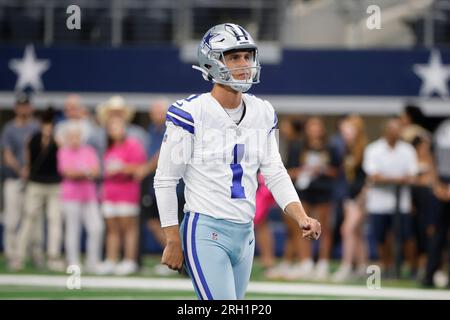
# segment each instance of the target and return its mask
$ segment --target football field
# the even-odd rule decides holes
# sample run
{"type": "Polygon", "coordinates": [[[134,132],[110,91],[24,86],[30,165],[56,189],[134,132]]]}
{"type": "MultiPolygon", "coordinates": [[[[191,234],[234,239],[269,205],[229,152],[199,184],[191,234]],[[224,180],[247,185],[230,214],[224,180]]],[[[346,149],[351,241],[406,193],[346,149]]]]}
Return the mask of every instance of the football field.
{"type": "MultiPolygon", "coordinates": [[[[6,269],[2,260],[2,267],[0,274],[0,299],[95,299],[110,300],[114,299],[127,300],[136,300],[140,299],[155,300],[161,299],[166,300],[185,300],[196,299],[190,280],[177,274],[166,277],[157,276],[152,270],[159,261],[159,257],[145,257],[143,270],[137,275],[126,277],[81,275],[79,281],[69,274],[49,272],[45,270],[36,270],[30,267],[18,273],[10,273],[6,269]]],[[[450,300],[450,290],[421,289],[416,282],[407,280],[392,280],[380,281],[381,289],[369,288],[365,282],[357,282],[344,285],[340,284],[291,281],[268,281],[264,279],[262,267],[256,260],[246,299],[274,300],[279,299],[318,299],[322,300],[333,299],[356,299],[360,300],[373,299],[427,299],[438,300],[443,299],[450,300]]]]}
{"type": "MultiPolygon", "coordinates": [[[[192,285],[188,279],[171,279],[128,277],[83,277],[79,289],[75,288],[69,289],[67,285],[68,276],[44,275],[0,275],[0,298],[5,299],[99,299],[103,300],[116,299],[126,300],[149,299],[165,299],[187,300],[196,299],[192,289],[192,285]]],[[[406,299],[413,299],[450,300],[450,290],[429,290],[413,288],[399,288],[389,287],[377,289],[372,289],[359,285],[344,285],[324,284],[254,281],[249,284],[247,299],[275,300],[280,299],[354,299],[358,300],[373,299],[393,299],[397,300],[406,299]]]]}

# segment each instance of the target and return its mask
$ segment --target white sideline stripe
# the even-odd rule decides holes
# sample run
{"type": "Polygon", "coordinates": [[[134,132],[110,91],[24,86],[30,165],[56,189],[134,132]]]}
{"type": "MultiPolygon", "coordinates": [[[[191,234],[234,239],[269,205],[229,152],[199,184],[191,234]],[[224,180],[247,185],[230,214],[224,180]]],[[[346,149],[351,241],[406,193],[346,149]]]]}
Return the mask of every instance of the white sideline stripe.
{"type": "MultiPolygon", "coordinates": [[[[247,293],[296,295],[334,296],[338,297],[367,298],[400,299],[450,300],[450,290],[392,288],[370,289],[363,286],[343,285],[305,284],[292,284],[281,282],[251,282],[248,287],[247,293]]],[[[146,278],[110,277],[81,276],[81,288],[102,288],[160,290],[190,291],[194,290],[190,279],[168,279],[146,278]]],[[[66,288],[66,283],[69,277],[63,276],[11,275],[0,275],[0,285],[19,286],[30,286],[57,287],[66,288]]]]}
{"type": "Polygon", "coordinates": [[[442,300],[450,300],[450,291],[446,290],[432,290],[416,289],[392,288],[370,289],[364,286],[344,285],[305,284],[268,283],[262,282],[249,283],[248,292],[259,293],[268,293],[304,295],[330,296],[360,298],[407,299],[442,300]]]}

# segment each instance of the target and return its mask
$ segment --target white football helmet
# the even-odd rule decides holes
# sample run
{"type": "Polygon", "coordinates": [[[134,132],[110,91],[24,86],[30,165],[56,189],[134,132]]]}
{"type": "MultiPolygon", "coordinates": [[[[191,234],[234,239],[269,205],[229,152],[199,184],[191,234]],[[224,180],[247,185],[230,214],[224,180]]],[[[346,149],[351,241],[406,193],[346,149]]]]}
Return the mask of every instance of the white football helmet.
{"type": "Polygon", "coordinates": [[[199,66],[193,66],[193,68],[201,71],[205,80],[227,85],[239,92],[245,92],[249,90],[253,84],[259,83],[260,71],[260,67],[257,47],[251,35],[242,27],[238,25],[230,23],[225,23],[213,27],[207,31],[200,43],[198,50],[198,58],[199,66]],[[251,50],[253,54],[252,66],[248,67],[229,69],[225,64],[224,54],[232,50],[251,50]],[[241,80],[234,79],[231,73],[237,70],[248,70],[250,74],[249,79],[241,80]]]}

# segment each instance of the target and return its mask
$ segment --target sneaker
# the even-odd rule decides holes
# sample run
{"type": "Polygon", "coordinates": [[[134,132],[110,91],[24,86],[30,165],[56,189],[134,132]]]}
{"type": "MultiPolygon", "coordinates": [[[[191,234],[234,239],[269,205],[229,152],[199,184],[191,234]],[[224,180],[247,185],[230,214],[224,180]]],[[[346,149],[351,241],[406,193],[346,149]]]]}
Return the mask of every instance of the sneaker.
{"type": "Polygon", "coordinates": [[[331,279],[333,283],[334,282],[344,282],[348,281],[352,279],[352,269],[351,265],[343,264],[341,264],[341,265],[337,271],[333,274],[331,279]]]}
{"type": "Polygon", "coordinates": [[[288,262],[282,262],[272,267],[267,269],[265,273],[265,277],[268,279],[274,280],[285,279],[291,268],[291,264],[288,262]]]}
{"type": "Polygon", "coordinates": [[[381,278],[385,280],[394,280],[398,279],[398,276],[396,271],[394,267],[390,267],[386,268],[382,268],[381,271],[381,278]]]}
{"type": "Polygon", "coordinates": [[[313,279],[317,281],[326,281],[329,277],[329,265],[328,260],[320,260],[317,264],[316,268],[314,272],[313,279]]]}
{"type": "Polygon", "coordinates": [[[114,272],[115,275],[128,275],[134,273],[136,273],[138,270],[138,266],[136,262],[132,260],[124,260],[118,264],[115,269],[114,272]]]}
{"type": "Polygon", "coordinates": [[[49,258],[47,261],[47,267],[50,271],[59,272],[65,272],[65,265],[64,261],[58,258],[49,258]]]}
{"type": "Polygon", "coordinates": [[[312,259],[307,259],[307,260],[294,264],[291,268],[288,275],[288,279],[291,280],[306,280],[310,279],[313,275],[314,265],[314,263],[312,259]]]}
{"type": "Polygon", "coordinates": [[[37,255],[32,255],[31,260],[34,267],[38,269],[45,269],[45,264],[46,266],[45,259],[44,255],[35,254],[37,255]]]}
{"type": "Polygon", "coordinates": [[[114,261],[110,260],[106,260],[98,266],[96,270],[96,274],[99,275],[104,275],[113,274],[115,271],[117,265],[114,261]]]}
{"type": "Polygon", "coordinates": [[[83,268],[84,272],[90,274],[97,274],[100,266],[99,264],[86,264],[83,268]]]}
{"type": "Polygon", "coordinates": [[[175,270],[173,270],[166,266],[167,265],[158,264],[153,268],[153,272],[155,275],[162,276],[169,276],[176,275],[178,272],[175,270]]]}
{"type": "Polygon", "coordinates": [[[24,268],[24,264],[22,260],[18,258],[11,258],[8,262],[8,267],[11,272],[18,272],[23,270],[24,268]]]}
{"type": "Polygon", "coordinates": [[[435,272],[433,276],[433,283],[435,287],[440,288],[445,288],[448,284],[449,281],[448,276],[444,271],[440,270],[439,270],[435,272]]]}
{"type": "Polygon", "coordinates": [[[366,264],[362,264],[356,268],[355,274],[356,278],[361,279],[366,279],[368,276],[368,266],[366,264]]]}

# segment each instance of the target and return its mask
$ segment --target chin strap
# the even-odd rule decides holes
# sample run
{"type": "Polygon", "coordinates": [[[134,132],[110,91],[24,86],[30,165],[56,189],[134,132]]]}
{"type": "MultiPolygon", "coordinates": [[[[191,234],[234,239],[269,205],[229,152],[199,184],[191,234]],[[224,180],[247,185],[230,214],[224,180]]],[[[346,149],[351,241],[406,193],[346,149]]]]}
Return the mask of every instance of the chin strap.
{"type": "Polygon", "coordinates": [[[192,68],[201,72],[203,77],[206,81],[210,81],[210,77],[208,72],[204,69],[198,66],[194,65],[192,65],[192,68]]]}
{"type": "MultiPolygon", "coordinates": [[[[204,79],[209,82],[210,81],[214,83],[220,83],[213,78],[212,78],[206,70],[196,65],[192,65],[192,68],[201,72],[204,79]]],[[[251,88],[252,84],[249,84],[249,87],[244,89],[243,87],[242,89],[242,85],[237,85],[237,87],[231,83],[225,83],[223,84],[229,86],[235,90],[243,93],[247,91],[251,88]]]]}

